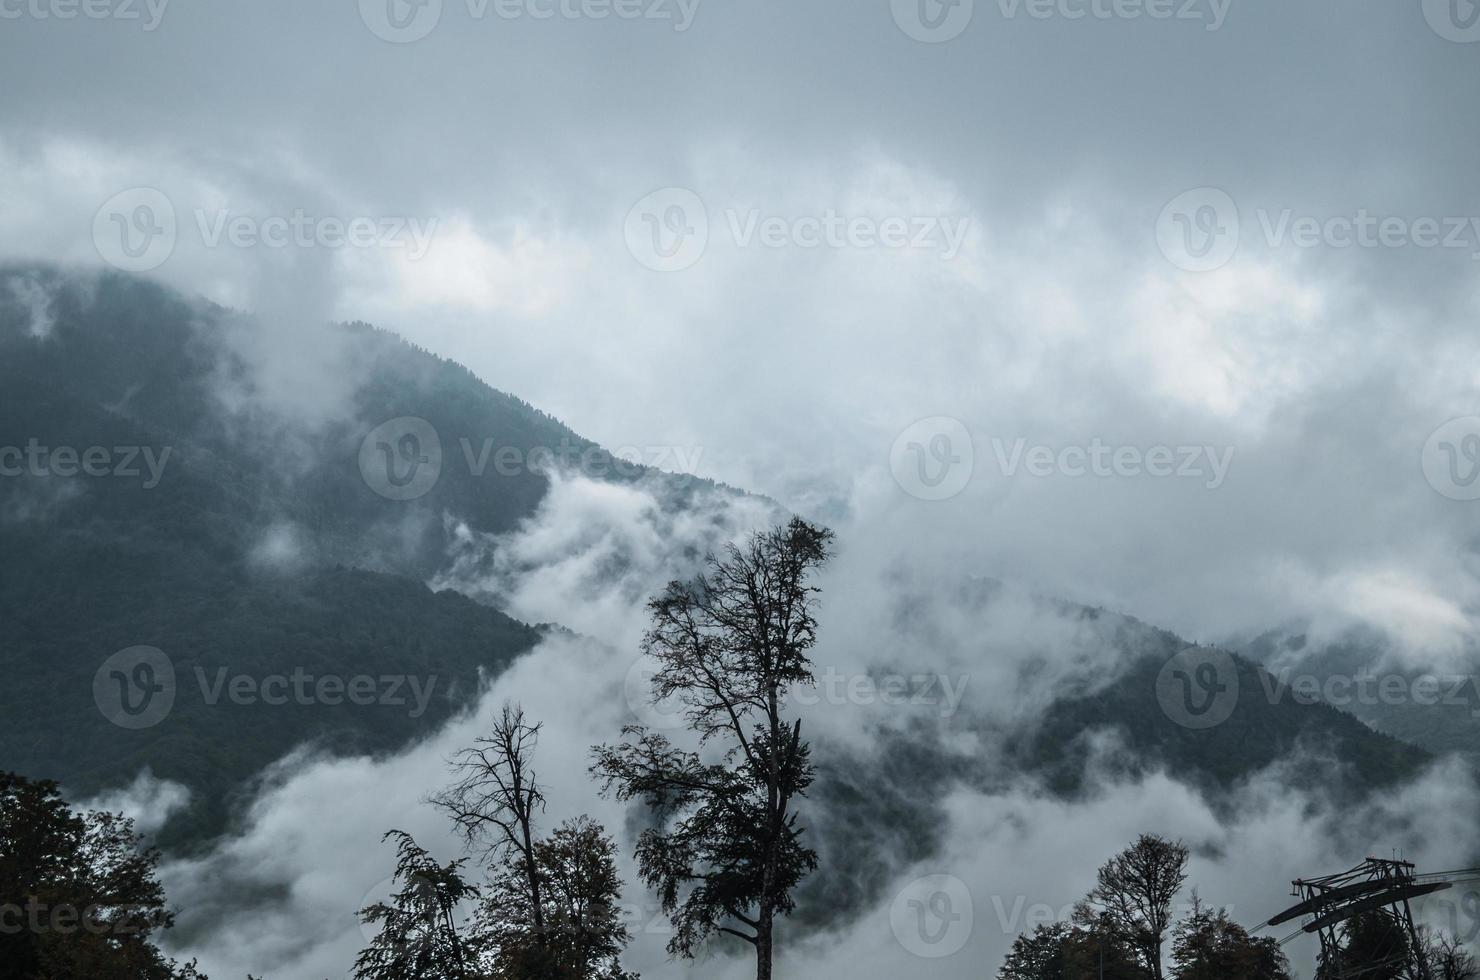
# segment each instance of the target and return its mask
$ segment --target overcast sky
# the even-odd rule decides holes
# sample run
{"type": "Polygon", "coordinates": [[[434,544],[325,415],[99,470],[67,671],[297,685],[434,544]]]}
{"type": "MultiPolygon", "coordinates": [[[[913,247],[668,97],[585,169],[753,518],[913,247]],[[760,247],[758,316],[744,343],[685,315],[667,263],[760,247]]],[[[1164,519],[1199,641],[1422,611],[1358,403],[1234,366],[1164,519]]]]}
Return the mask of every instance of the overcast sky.
{"type": "Polygon", "coordinates": [[[368,319],[456,360],[606,444],[682,448],[703,474],[763,492],[825,520],[908,527],[919,549],[954,553],[973,570],[1126,610],[1208,640],[1297,619],[1374,622],[1424,654],[1451,655],[1472,627],[1474,514],[1480,423],[1443,424],[1475,413],[1480,130],[1480,29],[1466,0],[1370,4],[1220,0],[884,0],[795,3],[656,0],[391,0],[172,4],[142,0],[0,0],[0,256],[128,266],[280,323],[272,341],[285,370],[302,373],[292,321],[368,319]]]}

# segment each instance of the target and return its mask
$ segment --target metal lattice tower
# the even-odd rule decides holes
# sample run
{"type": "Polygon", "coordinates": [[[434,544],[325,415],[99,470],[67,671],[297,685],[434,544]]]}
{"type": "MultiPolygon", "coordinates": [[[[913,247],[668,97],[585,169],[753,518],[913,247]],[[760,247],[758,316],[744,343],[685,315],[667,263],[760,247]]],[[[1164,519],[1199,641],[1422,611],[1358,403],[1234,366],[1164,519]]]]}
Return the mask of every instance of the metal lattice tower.
{"type": "Polygon", "coordinates": [[[1302,900],[1265,923],[1272,927],[1302,917],[1311,917],[1300,932],[1288,937],[1282,945],[1303,934],[1316,934],[1320,940],[1319,976],[1331,980],[1356,980],[1379,969],[1397,967],[1400,975],[1415,980],[1430,980],[1420,937],[1415,925],[1410,903],[1413,899],[1452,887],[1454,878],[1465,873],[1459,872],[1418,876],[1414,865],[1403,860],[1370,858],[1348,872],[1316,878],[1298,879],[1292,883],[1292,894],[1302,900]],[[1347,953],[1353,920],[1359,917],[1389,926],[1386,933],[1394,938],[1385,950],[1369,951],[1370,960],[1359,963],[1350,962],[1347,953]]]}

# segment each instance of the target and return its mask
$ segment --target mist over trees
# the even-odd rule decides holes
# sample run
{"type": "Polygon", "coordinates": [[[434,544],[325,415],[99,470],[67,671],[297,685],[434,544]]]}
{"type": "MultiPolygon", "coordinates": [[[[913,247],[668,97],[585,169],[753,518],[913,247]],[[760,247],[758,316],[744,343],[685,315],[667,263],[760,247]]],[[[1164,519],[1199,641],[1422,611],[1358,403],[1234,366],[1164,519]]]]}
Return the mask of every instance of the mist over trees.
{"type": "Polygon", "coordinates": [[[621,913],[621,883],[615,863],[616,845],[600,825],[585,815],[567,821],[543,838],[537,824],[546,802],[533,765],[541,724],[529,720],[520,706],[506,703],[486,735],[449,761],[456,781],[429,802],[447,814],[470,852],[480,858],[487,881],[479,886],[466,880],[467,857],[441,865],[406,833],[391,830],[385,837],[397,841],[396,889],[388,900],[360,910],[361,920],[380,929],[356,961],[355,980],[637,980],[621,968],[619,958],[631,938],[621,913]],[[477,902],[471,917],[464,913],[468,902],[477,902]]]}
{"type": "Polygon", "coordinates": [[[653,700],[676,698],[701,750],[676,747],[667,737],[640,726],[628,726],[623,743],[597,747],[592,771],[616,799],[644,801],[659,824],[644,831],[636,847],[644,883],[655,889],[676,930],[668,951],[688,958],[715,935],[731,936],[755,948],[758,980],[772,978],[776,920],[794,910],[793,888],[818,865],[817,854],[804,844],[794,804],[815,778],[808,745],[802,738],[802,720],[786,715],[787,691],[814,680],[808,652],[817,640],[812,574],[826,562],[833,533],[796,517],[788,525],[752,535],[744,546],[730,546],[724,558],[709,555],[706,572],[690,583],[674,582],[649,604],[651,623],[643,651],[657,663],[652,685],[653,700]]]}
{"type": "MultiPolygon", "coordinates": [[[[1194,890],[1184,915],[1174,920],[1172,906],[1187,882],[1189,850],[1183,843],[1145,834],[1098,869],[1094,889],[1075,907],[1071,922],[1051,922],[1017,936],[997,974],[998,980],[1137,980],[1293,980],[1294,975],[1278,939],[1253,934],[1231,918],[1227,909],[1206,904],[1194,890]],[[1162,951],[1170,944],[1170,967],[1163,973],[1162,951]]],[[[1337,961],[1320,966],[1316,980],[1360,977],[1364,980],[1426,980],[1413,970],[1412,942],[1393,917],[1371,912],[1354,917],[1347,926],[1337,961]]],[[[1440,933],[1420,929],[1420,953],[1427,980],[1474,980],[1480,973],[1471,954],[1456,939],[1440,933]]]]}
{"type": "MultiPolygon", "coordinates": [[[[623,729],[621,740],[591,748],[592,791],[628,804],[642,829],[633,846],[638,875],[673,925],[669,955],[690,960],[711,953],[753,953],[757,980],[772,980],[800,884],[820,867],[798,807],[815,780],[810,746],[789,695],[813,681],[818,571],[829,561],[834,536],[828,529],[795,518],[707,557],[701,575],[669,585],[650,600],[642,651],[654,664],[650,698],[680,706],[683,725],[667,734],[637,724],[623,729]]],[[[452,782],[426,802],[444,816],[465,854],[446,861],[399,829],[381,838],[396,849],[389,896],[357,912],[374,934],[354,961],[354,980],[640,980],[621,963],[633,935],[624,905],[617,839],[587,814],[549,825],[537,758],[543,725],[516,703],[505,703],[480,737],[447,760],[452,782]]],[[[32,916],[19,931],[0,917],[0,975],[32,980],[85,977],[109,980],[206,980],[192,963],[182,965],[161,954],[153,939],[175,922],[155,873],[161,857],[122,815],[73,812],[55,784],[0,774],[0,914],[32,916]]],[[[1180,918],[1174,908],[1189,885],[1190,850],[1183,842],[1145,833],[1094,871],[1093,885],[1070,917],[1017,936],[996,974],[1003,980],[1293,980],[1290,965],[1276,939],[1252,935],[1221,907],[1204,904],[1195,892],[1180,918]]],[[[1476,980],[1480,973],[1465,946],[1442,934],[1422,932],[1417,939],[1429,976],[1416,978],[1397,963],[1413,953],[1410,938],[1381,915],[1366,915],[1347,925],[1339,960],[1326,966],[1316,980],[1359,974],[1366,980],[1476,980]]]]}
{"type": "Polygon", "coordinates": [[[1075,907],[1072,923],[1050,923],[1017,937],[997,975],[1000,980],[1156,980],[1169,975],[1172,980],[1292,980],[1287,961],[1274,939],[1252,937],[1221,909],[1210,909],[1194,894],[1188,914],[1174,923],[1171,906],[1186,883],[1189,849],[1182,843],[1146,833],[1099,868],[1094,889],[1075,907]],[[1162,950],[1171,939],[1171,970],[1164,974],[1162,950]]]}

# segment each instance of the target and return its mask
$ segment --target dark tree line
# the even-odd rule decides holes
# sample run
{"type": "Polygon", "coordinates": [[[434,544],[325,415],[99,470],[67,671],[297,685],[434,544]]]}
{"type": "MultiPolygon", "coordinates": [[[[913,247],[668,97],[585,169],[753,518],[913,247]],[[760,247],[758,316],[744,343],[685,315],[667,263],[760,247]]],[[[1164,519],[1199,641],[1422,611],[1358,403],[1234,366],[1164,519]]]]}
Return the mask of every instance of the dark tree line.
{"type": "Polygon", "coordinates": [[[1209,908],[1194,895],[1190,910],[1182,919],[1173,921],[1173,903],[1187,882],[1188,849],[1183,843],[1143,834],[1134,844],[1105,863],[1097,872],[1095,888],[1075,907],[1072,922],[1044,925],[1016,939],[997,975],[1002,980],[1162,980],[1169,975],[1174,980],[1291,980],[1288,962],[1273,939],[1252,937],[1222,910],[1209,908]],[[1165,969],[1162,950],[1171,939],[1170,974],[1165,969]]]}
{"type": "MultiPolygon", "coordinates": [[[[650,602],[643,652],[657,664],[650,697],[680,703],[689,732],[681,743],[641,726],[626,727],[621,741],[594,747],[590,771],[604,794],[645,806],[649,822],[635,846],[638,872],[674,925],[669,954],[692,959],[718,941],[754,951],[757,980],[772,980],[779,924],[794,910],[796,887],[818,866],[797,809],[814,778],[810,748],[787,697],[813,680],[810,652],[817,638],[815,573],[828,561],[832,532],[796,518],[707,559],[705,571],[690,582],[672,582],[650,602]]],[[[541,725],[513,703],[504,707],[484,736],[449,760],[453,781],[428,801],[448,818],[467,854],[446,864],[398,829],[384,835],[397,849],[391,896],[359,912],[378,932],[355,960],[355,980],[638,980],[620,965],[631,935],[623,916],[616,843],[600,824],[583,815],[546,831],[544,792],[535,767],[541,725]]],[[[204,980],[193,966],[165,959],[150,937],[174,924],[155,874],[159,857],[120,815],[72,813],[54,786],[3,774],[0,787],[0,974],[31,980],[90,977],[112,980],[204,980]],[[11,909],[88,909],[98,929],[7,928],[11,909]]],[[[999,980],[1291,980],[1289,965],[1274,939],[1252,936],[1222,910],[1194,900],[1179,920],[1172,905],[1187,883],[1188,847],[1145,834],[1098,870],[1094,886],[1068,922],[1045,925],[1017,938],[998,973],[999,980]]],[[[1376,980],[1416,980],[1375,966],[1410,948],[1382,916],[1370,916],[1349,924],[1340,966],[1376,980]]],[[[1440,935],[1419,937],[1431,980],[1477,980],[1476,964],[1463,947],[1440,935]]]]}
{"type": "MultiPolygon", "coordinates": [[[[1173,921],[1172,903],[1186,884],[1189,852],[1183,843],[1143,834],[1135,843],[1099,868],[1094,889],[1075,908],[1071,923],[1049,923],[1017,937],[998,973],[998,980],[1198,980],[1293,980],[1289,964],[1275,938],[1253,936],[1221,909],[1208,906],[1194,893],[1187,913],[1173,921]],[[1162,952],[1170,941],[1170,969],[1164,972],[1162,952]]],[[[1472,956],[1457,941],[1438,933],[1421,931],[1417,958],[1406,930],[1390,915],[1374,912],[1355,917],[1345,928],[1337,962],[1322,965],[1316,980],[1361,976],[1362,980],[1476,980],[1480,973],[1472,956]],[[1414,971],[1420,957],[1427,978],[1414,971]]]]}
{"type": "Polygon", "coordinates": [[[183,965],[165,957],[153,942],[155,936],[175,923],[156,872],[161,855],[135,832],[133,822],[118,813],[74,811],[52,781],[31,781],[12,773],[0,773],[0,975],[25,980],[207,980],[191,963],[183,965]]]}

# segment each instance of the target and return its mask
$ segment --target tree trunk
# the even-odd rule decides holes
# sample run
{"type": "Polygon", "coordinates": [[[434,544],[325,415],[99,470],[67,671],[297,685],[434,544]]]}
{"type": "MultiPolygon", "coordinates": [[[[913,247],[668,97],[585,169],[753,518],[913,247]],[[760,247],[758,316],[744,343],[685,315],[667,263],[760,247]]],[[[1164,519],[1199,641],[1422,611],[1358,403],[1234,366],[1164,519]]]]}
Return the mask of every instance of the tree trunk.
{"type": "Polygon", "coordinates": [[[760,911],[756,929],[757,939],[756,943],[757,963],[757,980],[772,980],[773,942],[773,914],[771,910],[764,908],[760,911]]]}

